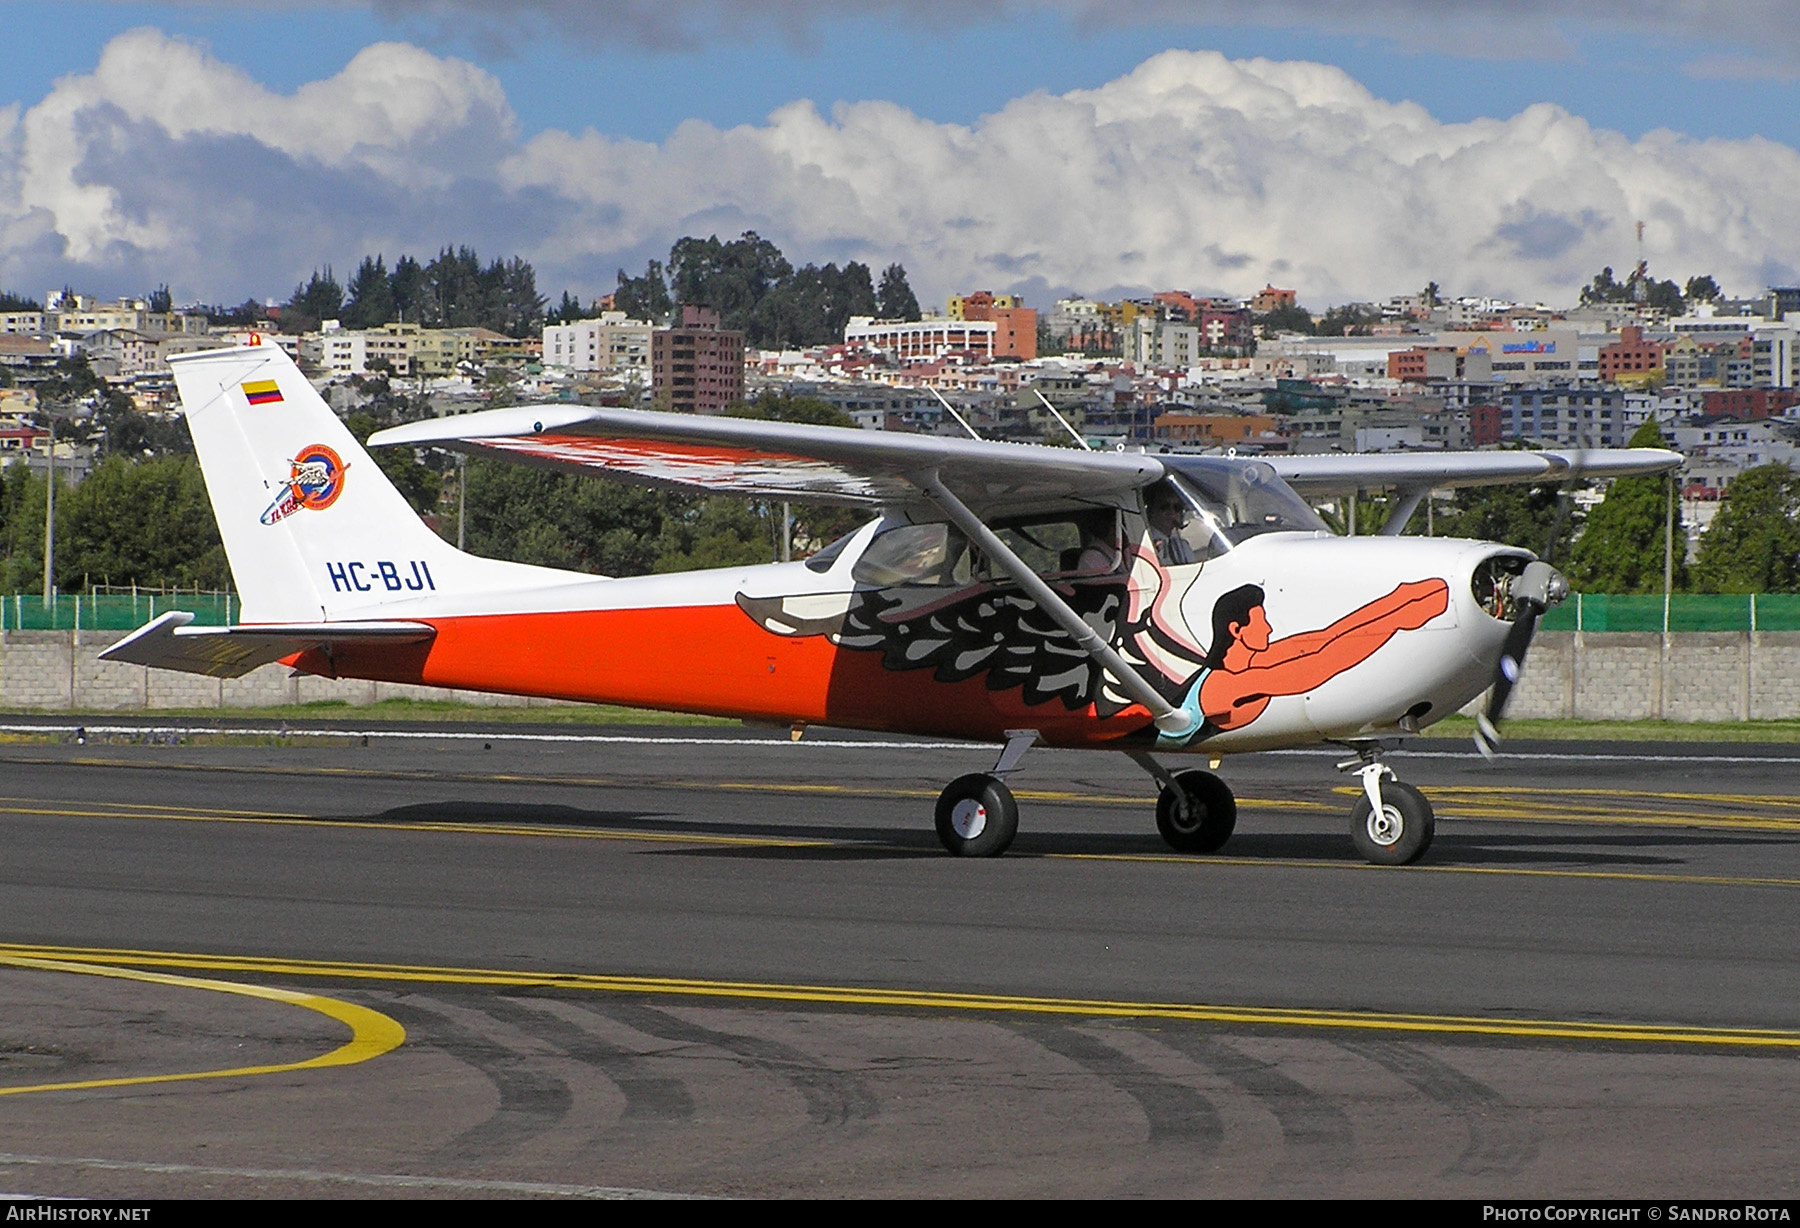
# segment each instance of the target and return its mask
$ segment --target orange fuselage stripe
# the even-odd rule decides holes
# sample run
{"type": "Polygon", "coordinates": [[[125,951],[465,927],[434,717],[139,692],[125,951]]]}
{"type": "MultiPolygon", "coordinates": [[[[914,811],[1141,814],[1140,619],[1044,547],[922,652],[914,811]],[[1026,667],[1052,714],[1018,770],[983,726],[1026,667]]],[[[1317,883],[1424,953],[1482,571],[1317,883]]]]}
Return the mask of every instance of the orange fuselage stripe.
{"type": "Polygon", "coordinates": [[[792,721],[993,740],[1012,728],[1036,728],[1051,745],[1103,745],[1148,724],[1148,712],[1137,706],[1101,720],[1090,706],[1071,711],[1059,699],[1028,708],[1019,689],[989,690],[983,676],[952,683],[935,681],[932,669],[886,670],[879,651],[841,649],[824,636],[784,636],[765,631],[734,605],[510,614],[423,619],[438,628],[433,642],[407,645],[341,644],[330,657],[315,650],[292,660],[296,667],[316,674],[781,721],[792,721]]]}

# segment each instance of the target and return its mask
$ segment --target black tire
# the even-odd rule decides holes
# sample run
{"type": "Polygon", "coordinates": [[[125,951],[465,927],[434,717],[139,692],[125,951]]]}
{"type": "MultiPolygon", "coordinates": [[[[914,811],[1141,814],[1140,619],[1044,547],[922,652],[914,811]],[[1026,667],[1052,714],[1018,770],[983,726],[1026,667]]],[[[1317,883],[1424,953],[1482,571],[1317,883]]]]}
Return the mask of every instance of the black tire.
{"type": "Polygon", "coordinates": [[[1187,796],[1189,808],[1185,817],[1178,808],[1174,792],[1166,787],[1159,796],[1157,806],[1157,827],[1166,843],[1177,851],[1209,853],[1217,851],[1226,843],[1235,828],[1236,804],[1232,792],[1221,778],[1207,771],[1191,770],[1174,776],[1175,783],[1187,796]]]}
{"type": "Polygon", "coordinates": [[[975,773],[958,778],[945,788],[936,805],[936,832],[945,849],[953,855],[969,857],[995,857],[1005,852],[1017,834],[1018,810],[1016,800],[1002,780],[989,774],[975,773]]]}
{"type": "Polygon", "coordinates": [[[1384,815],[1381,821],[1372,821],[1373,810],[1366,795],[1359,798],[1352,812],[1351,833],[1356,848],[1369,862],[1380,865],[1409,865],[1420,859],[1429,848],[1434,835],[1435,815],[1427,799],[1412,786],[1393,780],[1384,780],[1381,785],[1384,815]]]}

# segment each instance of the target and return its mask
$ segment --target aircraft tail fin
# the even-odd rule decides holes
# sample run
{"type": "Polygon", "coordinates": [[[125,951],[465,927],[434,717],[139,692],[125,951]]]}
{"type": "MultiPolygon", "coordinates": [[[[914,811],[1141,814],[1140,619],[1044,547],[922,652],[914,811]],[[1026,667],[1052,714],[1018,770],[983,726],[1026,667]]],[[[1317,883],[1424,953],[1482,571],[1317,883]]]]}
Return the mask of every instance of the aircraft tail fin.
{"type": "Polygon", "coordinates": [[[460,553],[426,525],[284,352],[274,345],[255,343],[246,347],[191,353],[170,359],[247,622],[308,622],[378,615],[380,606],[417,600],[455,588],[491,587],[499,564],[460,553]]]}

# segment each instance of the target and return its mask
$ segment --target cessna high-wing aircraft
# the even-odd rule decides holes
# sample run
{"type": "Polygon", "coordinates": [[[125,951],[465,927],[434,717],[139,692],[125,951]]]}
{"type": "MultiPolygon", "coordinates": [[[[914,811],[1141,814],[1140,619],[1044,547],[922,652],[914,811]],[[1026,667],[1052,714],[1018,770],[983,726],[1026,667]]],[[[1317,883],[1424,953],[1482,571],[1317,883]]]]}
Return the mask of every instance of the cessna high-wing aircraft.
{"type": "Polygon", "coordinates": [[[114,660],[230,678],[275,660],[307,673],[650,707],[772,721],[954,736],[1004,744],[992,769],[951,781],[936,805],[936,832],[952,854],[1002,854],[1017,831],[1018,808],[1005,782],[1032,744],[1123,751],[1160,783],[1157,827],[1176,850],[1216,851],[1232,833],[1237,808],[1229,787],[1211,771],[1170,772],[1156,756],[1197,752],[1217,767],[1226,754],[1327,742],[1349,747],[1363,786],[1350,823],[1357,848],[1376,863],[1407,864],[1425,852],[1435,824],[1429,803],[1382,762],[1384,751],[1494,686],[1483,733],[1489,738],[1539,615],[1567,591],[1561,577],[1522,548],[1397,534],[1430,488],[1662,471],[1681,461],[1665,450],[1449,453],[1250,459],[1077,450],[762,421],[571,406],[508,407],[383,430],[370,443],[448,448],[674,489],[867,507],[873,520],[804,561],[630,578],[603,578],[477,557],[456,550],[424,524],[279,347],[258,344],[170,358],[243,606],[240,626],[197,629],[186,612],[165,613],[101,655],[114,660]],[[1398,506],[1379,535],[1335,537],[1303,498],[1393,488],[1398,506]]]}

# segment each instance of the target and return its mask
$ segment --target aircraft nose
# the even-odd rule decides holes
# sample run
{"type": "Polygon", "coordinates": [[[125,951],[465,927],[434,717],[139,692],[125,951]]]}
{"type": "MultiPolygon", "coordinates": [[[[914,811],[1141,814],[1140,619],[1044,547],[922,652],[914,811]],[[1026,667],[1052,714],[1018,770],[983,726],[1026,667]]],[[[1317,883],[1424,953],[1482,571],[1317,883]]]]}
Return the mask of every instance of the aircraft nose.
{"type": "Polygon", "coordinates": [[[1518,618],[1522,602],[1535,605],[1539,611],[1562,603],[1571,593],[1569,581],[1560,571],[1520,549],[1498,548],[1475,559],[1466,571],[1466,591],[1483,612],[1498,623],[1511,623],[1518,618]]]}

